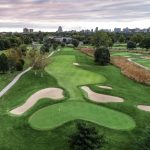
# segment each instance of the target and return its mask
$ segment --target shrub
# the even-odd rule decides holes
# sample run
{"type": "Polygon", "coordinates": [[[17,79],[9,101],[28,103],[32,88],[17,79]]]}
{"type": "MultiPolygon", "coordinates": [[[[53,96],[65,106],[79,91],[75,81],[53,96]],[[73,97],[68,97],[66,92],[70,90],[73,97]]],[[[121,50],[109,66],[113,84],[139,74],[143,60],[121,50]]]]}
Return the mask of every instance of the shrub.
{"type": "Polygon", "coordinates": [[[98,131],[93,127],[89,127],[86,123],[82,123],[80,122],[76,124],[77,132],[73,134],[70,138],[69,142],[70,144],[70,148],[73,150],[95,150],[103,148],[106,143],[106,142],[105,138],[103,134],[99,135],[98,131]]]}
{"type": "Polygon", "coordinates": [[[99,47],[101,48],[97,48],[94,54],[95,60],[96,63],[102,65],[108,65],[106,64],[110,63],[110,54],[108,48],[104,47],[99,47]]]}
{"type": "Polygon", "coordinates": [[[129,41],[127,44],[127,48],[129,49],[133,49],[136,48],[136,43],[132,41],[129,41]]]}

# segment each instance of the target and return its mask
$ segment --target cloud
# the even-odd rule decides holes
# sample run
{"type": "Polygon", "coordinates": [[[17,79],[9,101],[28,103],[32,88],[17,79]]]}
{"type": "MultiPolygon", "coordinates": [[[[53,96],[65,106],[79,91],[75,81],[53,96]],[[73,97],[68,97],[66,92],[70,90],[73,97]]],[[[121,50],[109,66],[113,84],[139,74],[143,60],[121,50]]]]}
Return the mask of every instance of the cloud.
{"type": "MultiPolygon", "coordinates": [[[[53,24],[58,24],[64,22],[68,24],[75,22],[79,24],[75,26],[80,26],[82,21],[86,23],[93,22],[97,22],[97,26],[101,22],[105,23],[116,22],[131,22],[150,20],[150,0],[145,0],[141,1],[141,0],[104,0],[12,0],[1,0],[0,7],[0,28],[20,28],[27,25],[34,28],[42,28],[46,26],[51,27],[55,26],[53,24]]],[[[146,24],[149,25],[150,27],[150,24],[146,24]]]]}

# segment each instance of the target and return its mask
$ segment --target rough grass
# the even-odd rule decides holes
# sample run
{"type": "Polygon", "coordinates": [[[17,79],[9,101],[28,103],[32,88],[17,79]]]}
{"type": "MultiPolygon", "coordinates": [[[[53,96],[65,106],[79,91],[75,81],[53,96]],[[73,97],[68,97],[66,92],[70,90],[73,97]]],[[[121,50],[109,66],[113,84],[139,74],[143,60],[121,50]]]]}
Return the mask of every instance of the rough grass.
{"type": "Polygon", "coordinates": [[[112,57],[111,59],[111,63],[116,66],[120,68],[121,68],[122,73],[128,77],[137,81],[138,82],[143,83],[149,85],[150,85],[150,71],[147,70],[137,65],[132,62],[128,61],[127,58],[126,58],[119,56],[115,56],[117,57],[112,57]]]}

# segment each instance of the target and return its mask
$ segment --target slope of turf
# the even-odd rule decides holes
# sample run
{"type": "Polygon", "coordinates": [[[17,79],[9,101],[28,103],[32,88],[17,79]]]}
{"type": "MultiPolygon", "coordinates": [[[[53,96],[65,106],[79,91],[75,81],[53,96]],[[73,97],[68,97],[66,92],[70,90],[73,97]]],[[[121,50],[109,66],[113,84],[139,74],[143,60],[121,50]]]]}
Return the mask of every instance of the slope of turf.
{"type": "Polygon", "coordinates": [[[78,87],[80,85],[90,84],[94,84],[103,83],[106,79],[102,75],[95,73],[92,72],[88,70],[80,69],[81,68],[72,64],[75,62],[76,62],[76,60],[72,49],[68,48],[65,48],[60,54],[60,55],[54,57],[53,61],[54,62],[47,67],[46,66],[46,70],[50,75],[55,76],[60,86],[64,87],[69,93],[72,100],[83,100],[81,92],[78,87]]]}
{"type": "Polygon", "coordinates": [[[93,104],[81,102],[65,102],[67,103],[63,103],[52,105],[54,106],[49,106],[40,110],[33,114],[29,120],[30,125],[35,129],[42,130],[54,129],[55,128],[67,122],[68,122],[79,119],[89,121],[97,124],[103,126],[113,129],[122,130],[127,130],[132,129],[135,127],[135,123],[132,118],[122,113],[100,106],[93,104]]]}

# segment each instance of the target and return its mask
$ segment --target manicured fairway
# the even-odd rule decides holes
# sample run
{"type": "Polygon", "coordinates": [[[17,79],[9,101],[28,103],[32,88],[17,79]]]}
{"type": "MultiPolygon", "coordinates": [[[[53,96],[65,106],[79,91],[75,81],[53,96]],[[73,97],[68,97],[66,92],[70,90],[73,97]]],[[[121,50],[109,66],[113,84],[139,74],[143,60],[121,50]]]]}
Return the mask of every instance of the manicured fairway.
{"type": "Polygon", "coordinates": [[[40,130],[47,130],[55,128],[67,122],[68,122],[79,119],[84,120],[86,120],[95,123],[99,125],[113,129],[122,130],[127,130],[132,129],[135,127],[135,123],[132,118],[122,113],[100,106],[93,104],[81,102],[65,102],[67,103],[63,103],[52,105],[54,106],[49,106],[38,111],[31,116],[29,120],[29,124],[30,124],[32,128],[40,130]]]}
{"type": "Polygon", "coordinates": [[[46,70],[50,75],[55,76],[60,86],[61,86],[66,89],[69,93],[71,99],[76,100],[82,100],[81,92],[78,87],[79,86],[89,84],[94,84],[103,83],[106,79],[102,75],[86,70],[82,69],[78,66],[73,65],[76,61],[75,57],[73,54],[73,49],[67,48],[65,48],[62,53],[62,54],[55,56],[53,60],[53,63],[49,65],[46,69],[46,70]]]}

